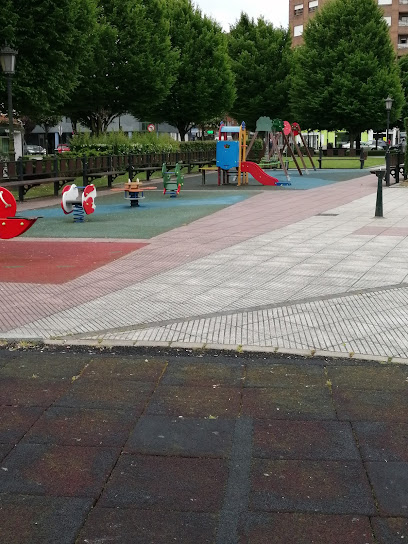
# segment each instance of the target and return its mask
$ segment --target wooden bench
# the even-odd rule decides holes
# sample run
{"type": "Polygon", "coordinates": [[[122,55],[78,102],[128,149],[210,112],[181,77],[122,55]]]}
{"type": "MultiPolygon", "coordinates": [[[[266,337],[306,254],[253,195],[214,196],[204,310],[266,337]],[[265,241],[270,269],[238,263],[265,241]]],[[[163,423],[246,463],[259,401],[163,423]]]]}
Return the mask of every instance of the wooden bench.
{"type": "MultiPolygon", "coordinates": [[[[237,176],[238,172],[236,171],[227,171],[223,170],[221,175],[219,176],[218,181],[218,185],[221,185],[221,177],[222,179],[222,185],[228,185],[229,183],[229,178],[232,176],[237,176]]],[[[204,166],[199,169],[201,171],[202,177],[202,185],[205,185],[206,179],[206,172],[218,172],[219,168],[216,166],[204,166]]]]}
{"type": "Polygon", "coordinates": [[[218,173],[218,167],[214,166],[201,166],[203,167],[199,168],[199,171],[201,171],[202,177],[202,185],[205,185],[206,177],[206,172],[217,171],[218,173]]]}
{"type": "MultiPolygon", "coordinates": [[[[404,163],[398,163],[394,162],[394,164],[391,162],[389,170],[390,172],[390,176],[394,177],[396,185],[399,181],[400,174],[404,177],[404,167],[405,167],[404,163]]],[[[389,180],[385,179],[386,170],[386,166],[378,167],[370,170],[370,173],[375,174],[379,177],[380,173],[382,173],[382,176],[385,180],[387,186],[389,186],[389,180]]]]}
{"type": "Polygon", "coordinates": [[[125,174],[127,170],[123,169],[124,170],[119,170],[92,172],[84,172],[82,177],[83,177],[84,184],[85,183],[91,182],[95,179],[104,177],[108,177],[108,186],[110,187],[111,186],[114,179],[119,176],[125,174]]]}
{"type": "Polygon", "coordinates": [[[53,183],[54,187],[54,196],[58,196],[60,189],[67,183],[75,181],[76,178],[72,176],[63,176],[59,177],[43,178],[32,179],[28,179],[8,181],[5,179],[2,180],[3,184],[6,188],[15,187],[18,189],[18,198],[20,202],[24,202],[24,197],[28,190],[34,187],[44,184],[49,184],[53,183]]]}

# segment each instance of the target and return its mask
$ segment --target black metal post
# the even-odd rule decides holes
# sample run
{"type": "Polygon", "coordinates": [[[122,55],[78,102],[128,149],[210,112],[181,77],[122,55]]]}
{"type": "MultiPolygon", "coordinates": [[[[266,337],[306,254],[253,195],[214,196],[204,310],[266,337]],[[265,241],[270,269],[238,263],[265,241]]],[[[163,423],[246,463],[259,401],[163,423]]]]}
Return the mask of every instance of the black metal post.
{"type": "Polygon", "coordinates": [[[375,213],[375,217],[383,217],[383,200],[382,187],[382,183],[384,175],[384,171],[378,171],[376,174],[378,179],[377,190],[376,206],[375,213]]]}
{"type": "Polygon", "coordinates": [[[319,159],[318,157],[319,169],[323,168],[322,167],[322,161],[323,153],[321,145],[320,144],[319,151],[319,159]]]}
{"type": "Polygon", "coordinates": [[[365,157],[365,153],[363,148],[361,148],[360,153],[360,169],[363,169],[364,167],[365,157]]]}
{"type": "Polygon", "coordinates": [[[83,156],[82,160],[83,178],[83,185],[84,187],[88,185],[88,174],[87,169],[88,171],[87,164],[87,157],[85,156],[83,156]]]}
{"type": "Polygon", "coordinates": [[[128,178],[129,182],[132,182],[133,180],[133,172],[132,159],[130,153],[128,156],[128,178]]]}
{"type": "Polygon", "coordinates": [[[15,158],[14,133],[13,115],[12,98],[12,75],[8,73],[7,77],[7,81],[8,103],[8,108],[9,130],[9,160],[14,162],[15,158]]]}
{"type": "Polygon", "coordinates": [[[387,144],[385,157],[386,159],[386,167],[385,178],[386,186],[389,187],[390,185],[390,157],[389,132],[390,112],[391,111],[387,109],[387,128],[386,132],[387,144]]]}

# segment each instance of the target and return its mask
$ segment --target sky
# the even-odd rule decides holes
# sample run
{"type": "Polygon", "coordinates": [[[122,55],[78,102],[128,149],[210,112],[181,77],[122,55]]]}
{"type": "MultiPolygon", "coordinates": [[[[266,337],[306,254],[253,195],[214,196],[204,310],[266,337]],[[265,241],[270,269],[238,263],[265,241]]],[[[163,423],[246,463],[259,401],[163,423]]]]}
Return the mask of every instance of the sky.
{"type": "Polygon", "coordinates": [[[262,15],[266,20],[270,22],[276,27],[282,26],[288,28],[289,6],[289,0],[193,0],[193,3],[201,10],[203,14],[210,16],[218,22],[219,22],[225,31],[229,31],[229,27],[238,20],[242,11],[246,13],[251,17],[255,19],[262,15]]]}

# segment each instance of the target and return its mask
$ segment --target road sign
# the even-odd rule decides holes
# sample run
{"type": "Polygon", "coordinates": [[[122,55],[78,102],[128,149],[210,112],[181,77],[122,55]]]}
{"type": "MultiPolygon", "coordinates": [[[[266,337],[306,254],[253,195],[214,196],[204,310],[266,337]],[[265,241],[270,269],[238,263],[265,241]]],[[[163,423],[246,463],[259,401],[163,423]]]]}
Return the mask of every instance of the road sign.
{"type": "Polygon", "coordinates": [[[147,131],[150,132],[154,132],[156,128],[154,124],[149,124],[147,127],[147,131]]]}

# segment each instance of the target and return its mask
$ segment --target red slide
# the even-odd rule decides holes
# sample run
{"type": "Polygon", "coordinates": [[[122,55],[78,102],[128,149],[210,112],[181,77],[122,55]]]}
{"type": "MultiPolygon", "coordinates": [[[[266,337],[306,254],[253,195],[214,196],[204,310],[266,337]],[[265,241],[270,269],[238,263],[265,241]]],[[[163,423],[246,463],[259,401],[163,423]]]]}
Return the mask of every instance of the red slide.
{"type": "Polygon", "coordinates": [[[248,161],[244,161],[246,162],[241,162],[241,171],[250,173],[253,177],[257,181],[264,185],[268,185],[273,186],[278,184],[279,180],[269,175],[259,166],[255,163],[248,161]]]}

